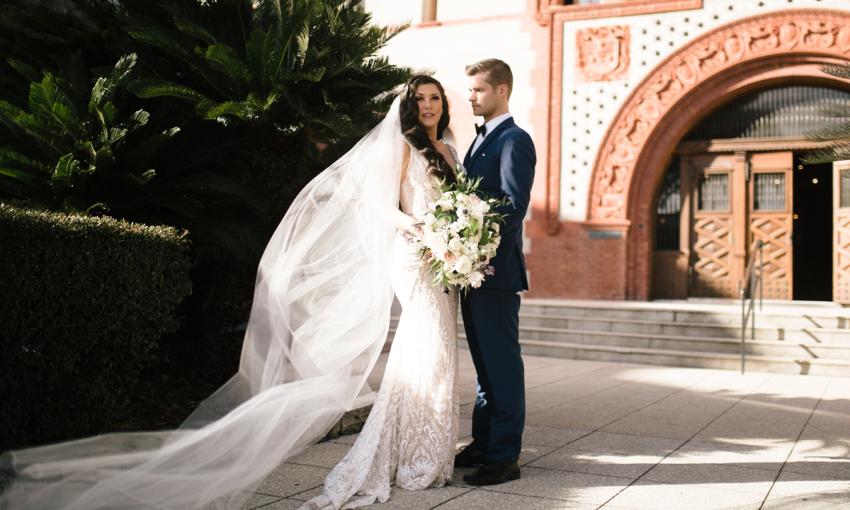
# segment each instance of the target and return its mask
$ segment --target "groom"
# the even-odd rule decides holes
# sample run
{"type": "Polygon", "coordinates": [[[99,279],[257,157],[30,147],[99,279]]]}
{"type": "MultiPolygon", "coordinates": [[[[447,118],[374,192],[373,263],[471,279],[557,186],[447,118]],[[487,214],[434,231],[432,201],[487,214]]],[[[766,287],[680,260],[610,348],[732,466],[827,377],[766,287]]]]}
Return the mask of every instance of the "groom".
{"type": "Polygon", "coordinates": [[[473,413],[473,442],[456,456],[454,466],[480,468],[464,477],[464,481],[473,485],[492,485],[520,478],[519,458],[525,413],[524,372],[518,336],[519,291],[529,290],[522,248],[522,225],[529,204],[536,157],[531,137],[516,125],[509,111],[509,103],[513,82],[510,67],[501,60],[487,59],[466,67],[469,79],[470,101],[474,115],[483,117],[484,125],[476,126],[477,136],[462,162],[471,178],[482,177],[479,190],[485,195],[508,198],[509,203],[497,210],[506,215],[496,256],[490,261],[496,272],[486,278],[481,288],[472,290],[460,301],[465,330],[478,380],[478,392],[473,413]]]}

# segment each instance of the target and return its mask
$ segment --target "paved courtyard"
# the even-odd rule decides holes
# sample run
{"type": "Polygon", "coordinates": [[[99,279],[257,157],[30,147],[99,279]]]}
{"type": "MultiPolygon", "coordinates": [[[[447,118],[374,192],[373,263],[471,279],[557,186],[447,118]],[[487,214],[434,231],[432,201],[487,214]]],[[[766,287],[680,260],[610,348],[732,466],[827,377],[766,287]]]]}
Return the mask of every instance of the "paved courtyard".
{"type": "MultiPolygon", "coordinates": [[[[568,360],[526,356],[527,418],[521,459],[522,479],[501,485],[479,488],[464,485],[461,476],[471,470],[456,470],[451,486],[412,493],[394,488],[391,500],[375,509],[613,509],[827,509],[850,508],[850,379],[757,373],[742,374],[727,371],[568,360]]],[[[324,476],[348,449],[356,436],[346,436],[317,445],[280,467],[259,486],[247,507],[268,510],[295,509],[305,500],[319,493],[324,476]]],[[[467,350],[459,350],[462,386],[461,445],[470,442],[471,406],[474,395],[474,369],[467,350]]]]}

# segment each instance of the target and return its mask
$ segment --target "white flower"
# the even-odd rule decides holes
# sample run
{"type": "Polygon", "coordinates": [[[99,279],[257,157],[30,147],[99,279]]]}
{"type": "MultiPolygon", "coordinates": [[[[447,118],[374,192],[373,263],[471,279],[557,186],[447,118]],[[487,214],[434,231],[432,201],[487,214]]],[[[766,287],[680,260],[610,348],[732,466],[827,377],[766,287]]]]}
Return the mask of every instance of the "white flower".
{"type": "Polygon", "coordinates": [[[454,265],[453,270],[460,274],[464,275],[468,275],[472,270],[472,261],[469,257],[464,255],[458,258],[454,265]]]}
{"type": "Polygon", "coordinates": [[[463,243],[461,239],[457,237],[453,237],[448,244],[448,249],[455,253],[460,253],[463,249],[463,243]]]}
{"type": "Polygon", "coordinates": [[[484,276],[481,272],[477,271],[472,271],[468,276],[468,280],[470,285],[474,288],[479,288],[484,280],[484,276]]]}
{"type": "Polygon", "coordinates": [[[435,203],[435,207],[436,207],[444,211],[449,211],[454,209],[454,205],[451,199],[443,197],[435,203]]]}
{"type": "Polygon", "coordinates": [[[424,216],[423,220],[425,224],[425,225],[430,227],[434,225],[436,221],[436,217],[433,213],[428,213],[424,216]]]}
{"type": "Polygon", "coordinates": [[[458,233],[468,226],[468,222],[463,219],[464,218],[459,218],[458,220],[454,222],[449,226],[450,230],[456,233],[458,233]]]}
{"type": "Polygon", "coordinates": [[[425,239],[425,244],[430,250],[438,260],[444,260],[444,257],[447,250],[446,244],[444,240],[441,235],[435,234],[426,234],[425,239]]]}

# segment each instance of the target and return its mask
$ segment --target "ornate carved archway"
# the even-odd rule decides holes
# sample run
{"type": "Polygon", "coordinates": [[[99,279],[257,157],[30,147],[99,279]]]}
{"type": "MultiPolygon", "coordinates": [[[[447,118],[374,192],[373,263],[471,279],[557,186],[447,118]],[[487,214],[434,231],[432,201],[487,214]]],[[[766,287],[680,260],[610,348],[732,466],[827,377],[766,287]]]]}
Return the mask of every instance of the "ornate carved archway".
{"type": "Polygon", "coordinates": [[[736,95],[777,83],[831,81],[819,68],[825,64],[850,61],[850,13],[842,11],[808,9],[776,12],[734,22],[706,34],[672,55],[656,68],[633,92],[610,127],[599,150],[592,174],[588,210],[588,221],[598,224],[629,224],[625,297],[633,299],[648,299],[651,276],[652,209],[654,196],[675,146],[693,125],[707,113],[736,95]]]}

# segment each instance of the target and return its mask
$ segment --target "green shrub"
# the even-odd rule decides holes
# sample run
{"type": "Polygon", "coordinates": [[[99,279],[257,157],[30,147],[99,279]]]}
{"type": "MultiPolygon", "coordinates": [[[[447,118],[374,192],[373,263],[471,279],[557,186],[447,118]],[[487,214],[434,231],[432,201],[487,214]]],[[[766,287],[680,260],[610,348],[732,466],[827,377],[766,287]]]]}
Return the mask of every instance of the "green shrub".
{"type": "Polygon", "coordinates": [[[174,228],[145,226],[106,218],[38,211],[0,203],[0,297],[3,301],[0,325],[0,450],[102,432],[117,418],[131,397],[141,372],[155,359],[154,350],[160,337],[177,329],[176,307],[191,291],[187,238],[174,228]]]}

